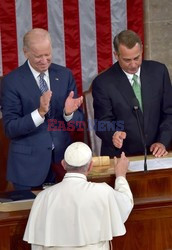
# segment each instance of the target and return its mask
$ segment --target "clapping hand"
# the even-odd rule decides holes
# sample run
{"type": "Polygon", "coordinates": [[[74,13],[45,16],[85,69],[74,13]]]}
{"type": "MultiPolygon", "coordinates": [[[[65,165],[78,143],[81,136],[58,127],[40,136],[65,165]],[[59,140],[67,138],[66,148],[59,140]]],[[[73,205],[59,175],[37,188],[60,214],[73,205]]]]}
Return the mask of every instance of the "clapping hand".
{"type": "Polygon", "coordinates": [[[50,103],[52,95],[52,91],[49,90],[45,92],[44,93],[40,98],[40,106],[38,110],[38,111],[41,116],[42,117],[46,116],[45,115],[49,110],[50,103]]]}
{"type": "Polygon", "coordinates": [[[64,107],[65,113],[66,115],[70,115],[74,112],[80,107],[83,102],[83,96],[76,98],[74,98],[74,91],[71,91],[65,102],[65,109],[64,107]]]}

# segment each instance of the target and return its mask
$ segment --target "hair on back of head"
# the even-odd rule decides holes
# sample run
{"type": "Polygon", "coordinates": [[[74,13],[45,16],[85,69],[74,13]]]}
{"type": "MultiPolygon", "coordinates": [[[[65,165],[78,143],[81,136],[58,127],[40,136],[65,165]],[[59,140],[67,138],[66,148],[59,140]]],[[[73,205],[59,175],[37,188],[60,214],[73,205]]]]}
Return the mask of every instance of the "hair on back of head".
{"type": "Polygon", "coordinates": [[[79,167],[75,167],[70,165],[66,163],[66,171],[69,172],[83,173],[87,172],[88,168],[90,164],[91,160],[86,164],[84,165],[79,167]]]}

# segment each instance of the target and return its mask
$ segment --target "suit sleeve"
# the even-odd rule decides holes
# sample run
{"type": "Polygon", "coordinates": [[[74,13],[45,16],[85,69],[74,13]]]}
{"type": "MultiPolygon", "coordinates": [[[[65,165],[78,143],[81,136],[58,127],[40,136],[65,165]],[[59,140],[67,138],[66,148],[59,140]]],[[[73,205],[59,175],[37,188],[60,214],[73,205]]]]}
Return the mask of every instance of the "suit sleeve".
{"type": "Polygon", "coordinates": [[[160,142],[166,146],[167,147],[169,146],[172,140],[172,87],[168,71],[165,65],[164,64],[163,81],[163,88],[162,103],[161,108],[162,106],[161,114],[162,112],[160,127],[159,135],[159,139],[158,142],[160,142]]]}
{"type": "Polygon", "coordinates": [[[6,135],[11,139],[20,136],[28,134],[33,131],[36,127],[33,121],[30,113],[23,115],[21,97],[13,81],[7,78],[3,78],[2,86],[2,107],[3,121],[6,135]]]}
{"type": "Polygon", "coordinates": [[[118,204],[118,206],[120,210],[123,221],[124,222],[126,221],[134,205],[133,196],[130,189],[129,185],[127,181],[124,177],[120,176],[121,177],[117,177],[115,181],[115,189],[117,192],[115,194],[116,200],[118,204]],[[125,207],[124,205],[125,203],[125,207]]]}

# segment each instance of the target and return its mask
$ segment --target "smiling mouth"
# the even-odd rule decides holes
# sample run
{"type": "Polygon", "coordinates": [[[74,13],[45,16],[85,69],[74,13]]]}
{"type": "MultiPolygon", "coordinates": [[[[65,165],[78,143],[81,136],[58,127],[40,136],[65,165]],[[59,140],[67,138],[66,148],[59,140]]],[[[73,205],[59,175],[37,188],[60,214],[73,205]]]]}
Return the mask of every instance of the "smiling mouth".
{"type": "Polygon", "coordinates": [[[46,65],[40,65],[40,67],[45,68],[49,67],[48,66],[48,64],[46,65]]]}

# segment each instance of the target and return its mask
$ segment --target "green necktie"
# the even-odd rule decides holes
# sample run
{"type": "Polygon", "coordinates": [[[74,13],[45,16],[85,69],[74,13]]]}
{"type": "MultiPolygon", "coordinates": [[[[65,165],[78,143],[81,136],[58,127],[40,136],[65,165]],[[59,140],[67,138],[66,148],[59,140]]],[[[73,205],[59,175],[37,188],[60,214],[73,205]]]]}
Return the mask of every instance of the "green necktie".
{"type": "Polygon", "coordinates": [[[137,98],[139,102],[141,110],[142,110],[142,102],[141,91],[141,87],[139,83],[138,82],[138,76],[134,74],[132,79],[133,81],[133,85],[132,85],[135,95],[137,98]]]}

